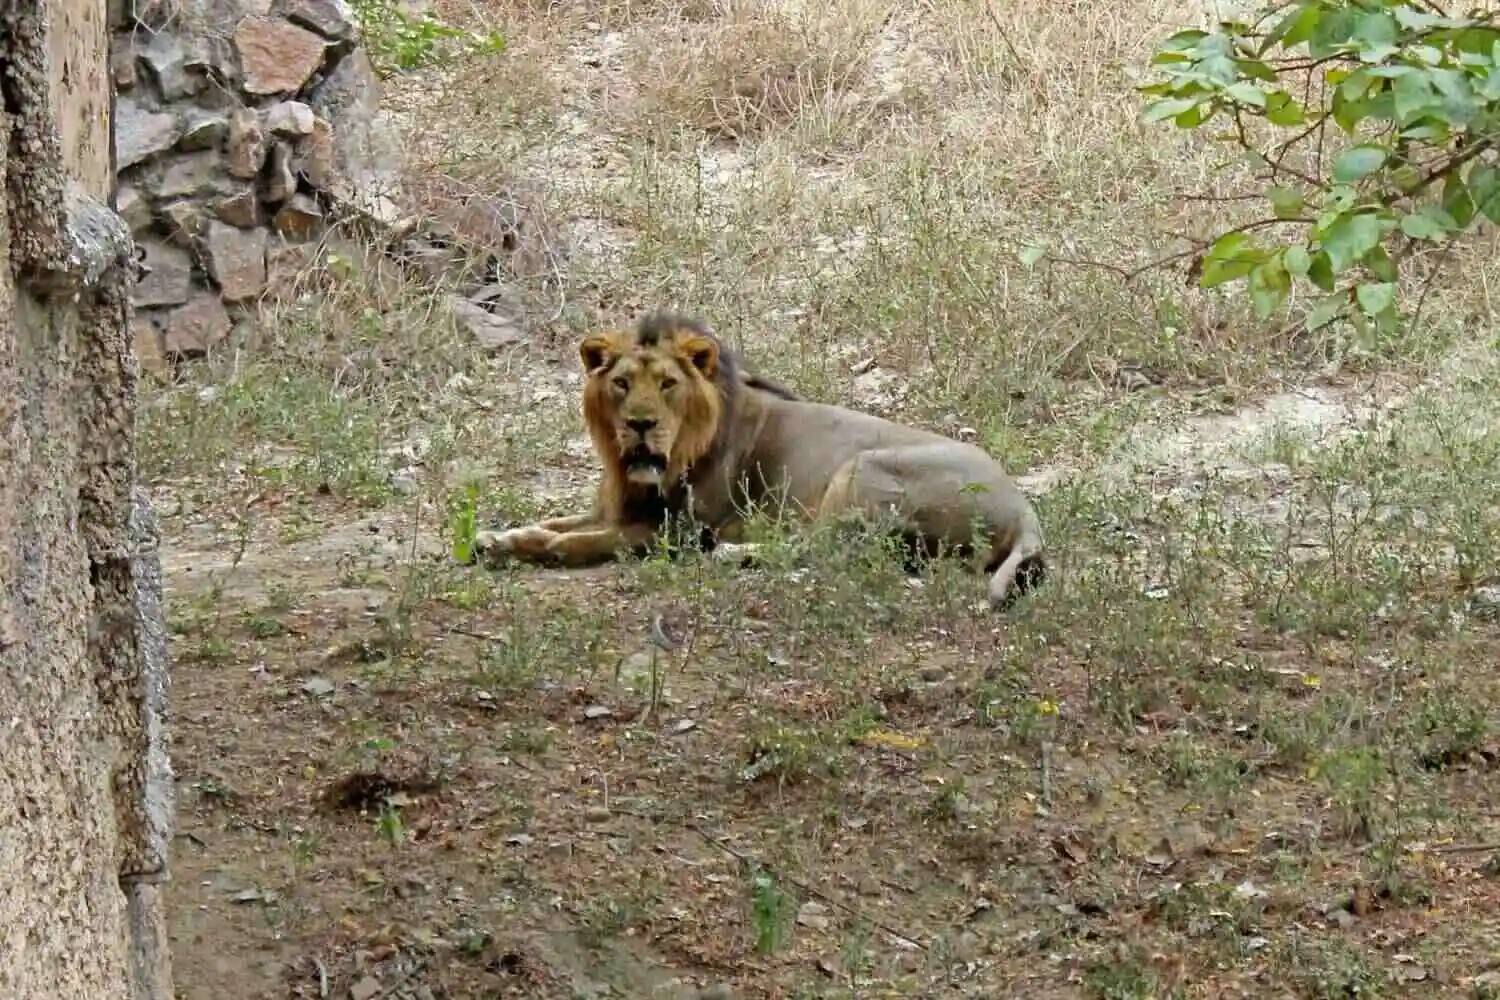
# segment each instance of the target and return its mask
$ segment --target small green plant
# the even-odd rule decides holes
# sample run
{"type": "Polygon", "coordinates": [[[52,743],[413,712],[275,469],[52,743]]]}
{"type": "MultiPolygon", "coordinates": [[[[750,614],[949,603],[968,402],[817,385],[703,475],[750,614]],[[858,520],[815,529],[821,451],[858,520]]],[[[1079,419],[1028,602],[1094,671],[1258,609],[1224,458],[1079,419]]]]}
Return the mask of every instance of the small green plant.
{"type": "Polygon", "coordinates": [[[427,66],[448,64],[453,58],[504,51],[506,44],[504,37],[494,32],[472,32],[453,26],[428,13],[411,14],[389,0],[352,0],[351,7],[362,29],[364,44],[382,77],[427,66]]]}
{"type": "Polygon", "coordinates": [[[470,478],[463,483],[459,490],[449,492],[445,497],[445,525],[450,542],[450,549],[453,559],[461,565],[466,565],[473,556],[475,538],[477,532],[480,485],[477,480],[470,478]]]}
{"type": "Polygon", "coordinates": [[[781,888],[774,874],[764,870],[758,870],[752,876],[752,921],[755,934],[755,950],[761,954],[769,954],[783,947],[789,939],[795,912],[795,900],[781,888]]]}
{"type": "Polygon", "coordinates": [[[399,808],[388,800],[381,802],[379,815],[377,819],[377,830],[380,836],[394,847],[399,847],[403,843],[405,834],[404,825],[399,808]]]}

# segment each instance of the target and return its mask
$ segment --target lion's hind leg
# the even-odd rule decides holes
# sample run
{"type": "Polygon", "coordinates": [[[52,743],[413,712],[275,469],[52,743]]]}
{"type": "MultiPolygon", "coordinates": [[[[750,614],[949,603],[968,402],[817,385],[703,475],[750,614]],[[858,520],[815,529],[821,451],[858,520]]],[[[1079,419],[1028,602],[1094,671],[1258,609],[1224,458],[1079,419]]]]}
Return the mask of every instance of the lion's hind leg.
{"type": "Polygon", "coordinates": [[[941,553],[971,558],[976,569],[989,575],[988,598],[997,611],[1009,606],[1019,594],[1041,582],[1044,571],[1041,530],[1034,513],[998,467],[981,467],[955,443],[939,442],[870,450],[856,455],[833,476],[818,509],[820,518],[854,512],[877,524],[889,525],[902,535],[909,553],[917,563],[941,553]]]}

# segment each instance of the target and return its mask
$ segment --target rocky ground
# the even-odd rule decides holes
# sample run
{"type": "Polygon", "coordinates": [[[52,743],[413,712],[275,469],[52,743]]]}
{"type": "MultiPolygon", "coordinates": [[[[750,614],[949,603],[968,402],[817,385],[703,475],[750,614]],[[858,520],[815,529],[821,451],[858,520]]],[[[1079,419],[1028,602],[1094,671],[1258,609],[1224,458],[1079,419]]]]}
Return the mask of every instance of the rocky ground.
{"type": "MultiPolygon", "coordinates": [[[[1206,151],[1137,121],[1133,94],[1154,40],[1201,13],[1149,0],[1114,6],[846,1],[512,3],[434,6],[445,22],[505,34],[509,47],[387,80],[415,199],[447,218],[448,235],[377,255],[349,238],[320,244],[296,284],[156,388],[142,406],[142,459],[163,524],[174,647],[174,757],[182,788],[172,896],[178,985],[183,997],[1055,997],[1492,995],[1497,988],[1496,678],[1495,345],[1488,298],[1496,259],[1487,237],[1453,256],[1412,331],[1386,342],[1293,334],[1167,269],[1121,280],[1227,206],[1183,197],[1243,182],[1206,151]],[[662,303],[698,310],[767,372],[804,392],[979,439],[1037,496],[1055,555],[1048,588],[1005,617],[978,610],[978,582],[949,567],[909,580],[873,545],[852,551],[814,533],[776,540],[784,561],[757,572],[653,561],[575,573],[465,570],[448,558],[467,518],[513,521],[585,502],[595,472],[576,412],[578,331],[662,303]]],[[[371,41],[381,66],[430,37],[411,30],[371,41]]]]}

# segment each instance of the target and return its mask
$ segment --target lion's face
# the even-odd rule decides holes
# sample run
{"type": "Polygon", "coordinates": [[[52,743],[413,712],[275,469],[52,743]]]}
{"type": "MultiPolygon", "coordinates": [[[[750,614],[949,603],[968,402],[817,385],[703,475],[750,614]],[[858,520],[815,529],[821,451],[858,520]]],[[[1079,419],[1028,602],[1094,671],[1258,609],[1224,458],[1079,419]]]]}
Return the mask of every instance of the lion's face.
{"type": "Polygon", "coordinates": [[[714,381],[718,364],[718,346],[712,338],[690,329],[670,329],[644,339],[638,331],[590,336],[580,346],[580,357],[588,379],[585,389],[585,413],[597,448],[612,448],[625,481],[635,486],[659,489],[682,474],[711,447],[722,411],[722,398],[714,381]]]}

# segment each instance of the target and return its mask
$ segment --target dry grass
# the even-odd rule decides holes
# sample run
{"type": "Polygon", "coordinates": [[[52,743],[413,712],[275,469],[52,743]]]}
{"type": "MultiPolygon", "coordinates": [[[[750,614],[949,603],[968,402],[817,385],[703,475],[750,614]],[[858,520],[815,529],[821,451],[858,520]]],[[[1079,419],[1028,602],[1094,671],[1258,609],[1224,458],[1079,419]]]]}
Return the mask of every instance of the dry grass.
{"type": "Polygon", "coordinates": [[[429,214],[514,201],[545,247],[523,276],[538,308],[528,345],[488,356],[460,334],[434,290],[347,245],[325,254],[300,297],[267,307],[254,336],[146,401],[142,461],[162,506],[176,641],[176,761],[185,786],[174,896],[178,977],[185,996],[319,996],[320,963],[334,996],[372,975],[390,995],[450,997],[733,996],[1304,997],[1496,994],[1496,674],[1498,389],[1490,316],[1498,259],[1485,238],[1445,264],[1417,329],[1384,343],[1291,335],[1170,268],[1121,278],[1245,208],[1186,196],[1234,193],[1245,178],[1167,129],[1142,127],[1133,93],[1154,41],[1207,13],[1191,5],[885,0],[438,3],[443,18],[505,31],[510,51],[391,83],[429,214]],[[1032,484],[1055,551],[1050,585],[1005,619],[974,612],[978,584],[948,568],[908,581],[874,545],[853,549],[813,533],[772,540],[785,562],[755,573],[655,560],[576,574],[461,570],[443,558],[466,517],[515,521],[584,502],[595,475],[575,406],[577,331],[658,304],[697,310],[764,369],[805,393],[976,436],[1032,484]],[[354,772],[385,776],[361,797],[327,798],[354,772]],[[656,618],[679,640],[668,653],[648,641],[656,618]],[[1027,270],[1017,255],[1040,241],[1049,257],[1027,270]]]}

